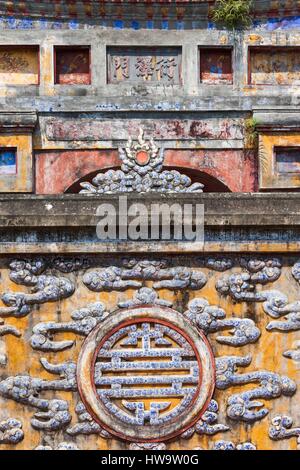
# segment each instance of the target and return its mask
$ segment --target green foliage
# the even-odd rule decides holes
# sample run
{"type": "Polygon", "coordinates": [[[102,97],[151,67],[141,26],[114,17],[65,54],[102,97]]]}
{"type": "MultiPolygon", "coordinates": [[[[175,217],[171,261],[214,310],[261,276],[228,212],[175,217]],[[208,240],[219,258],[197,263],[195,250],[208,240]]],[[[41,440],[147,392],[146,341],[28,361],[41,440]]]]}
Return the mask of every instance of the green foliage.
{"type": "Polygon", "coordinates": [[[258,133],[256,129],[256,127],[258,124],[258,120],[252,117],[245,120],[245,144],[246,148],[250,148],[257,149],[258,145],[258,133]]]}
{"type": "Polygon", "coordinates": [[[252,0],[217,0],[216,5],[213,11],[212,18],[215,23],[225,26],[228,29],[234,30],[235,29],[242,29],[246,28],[250,26],[252,22],[251,17],[251,12],[252,0]]]}

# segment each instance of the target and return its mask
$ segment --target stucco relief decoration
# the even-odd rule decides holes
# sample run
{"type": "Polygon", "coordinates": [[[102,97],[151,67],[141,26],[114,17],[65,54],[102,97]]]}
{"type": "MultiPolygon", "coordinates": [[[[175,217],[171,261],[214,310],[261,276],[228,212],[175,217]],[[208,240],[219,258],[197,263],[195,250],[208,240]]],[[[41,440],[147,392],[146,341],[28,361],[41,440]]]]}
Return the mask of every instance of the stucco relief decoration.
{"type": "Polygon", "coordinates": [[[21,441],[22,441],[24,437],[24,433],[22,427],[22,422],[17,419],[11,418],[7,419],[7,420],[0,422],[0,444],[17,444],[21,441]]]}
{"type": "MultiPolygon", "coordinates": [[[[40,433],[40,444],[35,446],[35,450],[75,450],[82,447],[75,439],[84,436],[89,439],[116,440],[132,450],[163,450],[177,439],[191,440],[208,436],[212,441],[206,446],[213,450],[256,450],[256,441],[240,442],[235,433],[233,423],[239,427],[270,420],[269,438],[275,442],[294,437],[299,440],[299,430],[288,416],[268,417],[274,406],[269,402],[294,397],[297,390],[296,381],[274,368],[257,366],[255,349],[263,336],[273,332],[297,332],[298,301],[292,301],[280,290],[269,288],[282,276],[283,264],[282,259],[265,256],[247,256],[232,258],[225,256],[199,256],[192,261],[153,257],[126,257],[120,260],[66,257],[31,257],[9,261],[10,289],[1,293],[4,306],[0,308],[0,334],[3,344],[11,337],[10,341],[27,343],[45,375],[39,376],[37,367],[28,374],[20,362],[20,370],[11,374],[9,348],[3,351],[0,385],[0,400],[10,400],[28,409],[31,428],[40,433]],[[61,313],[51,320],[36,313],[44,304],[49,305],[54,303],[74,306],[60,319],[61,313]],[[264,319],[272,317],[263,327],[256,317],[239,309],[233,312],[227,306],[258,305],[264,319]],[[78,305],[76,294],[80,287],[93,301],[78,305]],[[209,283],[219,301],[211,300],[209,283]],[[58,432],[62,432],[59,443],[54,437],[58,432]],[[23,321],[28,321],[27,329],[20,328],[23,321]],[[230,301],[224,304],[224,297],[229,297],[230,301]]],[[[18,445],[25,439],[22,421],[13,414],[0,421],[0,444],[18,445]]],[[[299,361],[299,346],[296,340],[288,351],[282,350],[283,358],[299,361]]],[[[289,272],[294,282],[299,282],[295,265],[289,272]]]]}
{"type": "Polygon", "coordinates": [[[166,307],[141,307],[128,310],[122,310],[114,320],[111,316],[92,332],[85,343],[80,356],[78,370],[79,390],[83,400],[95,419],[109,432],[120,438],[136,442],[152,442],[171,439],[190,427],[207,408],[214,389],[214,361],[211,349],[205,337],[191,324],[183,321],[182,315],[166,307]]]}
{"type": "MultiPolygon", "coordinates": [[[[29,262],[22,260],[13,261],[10,266],[11,270],[10,276],[12,281],[21,285],[31,287],[31,293],[16,292],[18,293],[8,292],[2,295],[2,301],[8,307],[0,309],[1,316],[9,316],[22,317],[28,315],[33,309],[35,305],[50,302],[55,302],[70,296],[75,292],[75,287],[71,280],[65,277],[44,273],[48,266],[44,259],[37,258],[36,260],[29,262]]],[[[60,270],[59,265],[56,269],[60,270]]]]}
{"type": "Polygon", "coordinates": [[[276,440],[290,439],[293,437],[297,437],[297,447],[300,451],[300,427],[293,427],[293,419],[289,416],[276,416],[271,420],[271,424],[269,428],[269,435],[271,439],[276,440]]]}
{"type": "Polygon", "coordinates": [[[122,162],[121,170],[109,170],[104,173],[100,173],[93,179],[92,184],[88,182],[80,183],[83,188],[80,192],[86,194],[95,194],[127,192],[202,192],[204,186],[200,183],[192,183],[190,178],[186,175],[182,174],[175,170],[163,170],[164,156],[164,148],[159,149],[152,138],[149,142],[144,140],[143,131],[141,128],[135,144],[130,136],[128,140],[125,149],[119,148],[119,155],[122,162]]]}

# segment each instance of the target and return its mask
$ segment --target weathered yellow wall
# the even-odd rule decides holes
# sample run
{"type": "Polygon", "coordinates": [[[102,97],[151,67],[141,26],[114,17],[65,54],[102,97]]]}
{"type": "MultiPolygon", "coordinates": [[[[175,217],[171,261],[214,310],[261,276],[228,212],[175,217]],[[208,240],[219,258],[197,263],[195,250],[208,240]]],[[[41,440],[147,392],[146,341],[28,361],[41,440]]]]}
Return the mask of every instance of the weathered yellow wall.
{"type": "Polygon", "coordinates": [[[25,86],[30,85],[39,85],[39,49],[26,46],[16,47],[12,47],[0,46],[0,87],[6,85],[21,85],[25,86]]]}
{"type": "Polygon", "coordinates": [[[300,180],[298,172],[285,173],[281,174],[276,171],[275,164],[275,147],[289,148],[293,148],[297,149],[300,143],[300,134],[283,132],[278,133],[272,132],[268,132],[266,133],[261,133],[259,137],[259,165],[260,169],[259,173],[260,181],[260,187],[263,189],[273,189],[298,188],[300,180]]]}
{"type": "MultiPolygon", "coordinates": [[[[295,342],[299,337],[299,332],[282,333],[266,331],[266,326],[272,319],[264,313],[262,302],[235,303],[227,297],[221,297],[216,290],[215,284],[218,279],[233,272],[242,272],[241,266],[235,266],[232,270],[221,273],[205,268],[200,268],[208,277],[208,283],[199,291],[179,291],[175,292],[165,289],[159,291],[159,298],[173,302],[173,308],[181,312],[187,310],[187,302],[197,297],[204,297],[213,305],[217,305],[224,309],[228,317],[234,316],[253,319],[261,331],[261,337],[256,343],[241,347],[231,347],[222,345],[215,341],[216,333],[208,336],[216,357],[228,355],[252,355],[252,362],[249,367],[239,369],[240,373],[263,369],[276,372],[294,379],[299,387],[300,379],[300,363],[282,356],[283,351],[294,349],[295,342]]],[[[52,321],[57,322],[70,321],[70,316],[73,311],[96,301],[102,301],[109,311],[114,311],[120,301],[133,298],[135,290],[130,288],[124,292],[96,293],[89,290],[82,282],[83,270],[78,272],[62,275],[73,280],[76,286],[75,292],[70,298],[54,303],[41,304],[26,317],[17,319],[12,317],[5,320],[6,324],[15,325],[22,333],[21,339],[8,335],[0,338],[5,344],[8,361],[7,367],[1,369],[1,378],[21,374],[25,374],[50,380],[57,377],[47,373],[39,363],[40,357],[46,357],[50,363],[59,363],[68,360],[76,361],[83,342],[83,337],[70,334],[55,334],[55,340],[76,338],[76,343],[71,349],[56,353],[34,351],[29,344],[32,327],[39,322],[52,321]]],[[[252,424],[234,422],[226,418],[226,400],[231,394],[253,388],[257,384],[249,384],[238,387],[230,387],[227,391],[215,390],[214,397],[220,406],[219,423],[228,424],[232,430],[212,436],[200,436],[196,434],[189,440],[177,439],[167,444],[168,449],[192,449],[198,447],[205,449],[212,447],[212,443],[221,439],[236,443],[250,441],[260,449],[297,449],[296,438],[272,442],[268,435],[271,418],[277,415],[288,415],[294,418],[294,426],[299,426],[300,420],[299,400],[300,388],[292,398],[285,397],[264,401],[270,411],[267,417],[252,424]]],[[[30,419],[36,410],[10,400],[0,397],[0,421],[13,416],[22,421],[25,434],[24,440],[15,447],[18,449],[32,449],[41,443],[42,433],[31,428],[30,419]]],[[[296,259],[285,258],[280,278],[275,282],[257,286],[257,291],[275,289],[287,295],[289,302],[299,301],[299,285],[291,273],[291,268],[296,259]]],[[[80,449],[127,449],[129,444],[113,439],[104,439],[93,436],[79,436],[74,440],[80,449]]],[[[9,279],[9,271],[6,258],[1,260],[1,292],[29,292],[28,288],[17,285],[9,279]]],[[[73,409],[78,401],[78,394],[70,392],[53,392],[49,391],[41,395],[50,398],[57,397],[70,401],[73,418],[72,426],[78,421],[73,409]]],[[[52,442],[73,441],[68,435],[61,431],[53,434],[52,442]]],[[[16,446],[2,445],[1,449],[12,449],[16,446]]],[[[144,285],[151,287],[152,282],[145,282],[144,285]]]]}
{"type": "Polygon", "coordinates": [[[21,134],[13,133],[15,134],[0,135],[0,147],[11,147],[16,148],[17,158],[17,173],[13,175],[0,175],[0,192],[32,192],[32,134],[21,134]]]}

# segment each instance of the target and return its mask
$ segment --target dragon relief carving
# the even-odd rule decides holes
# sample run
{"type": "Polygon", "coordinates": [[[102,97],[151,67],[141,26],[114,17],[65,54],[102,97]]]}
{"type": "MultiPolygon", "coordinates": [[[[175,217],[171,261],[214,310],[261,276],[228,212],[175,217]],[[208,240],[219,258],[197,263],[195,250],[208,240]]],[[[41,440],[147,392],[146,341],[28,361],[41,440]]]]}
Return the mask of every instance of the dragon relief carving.
{"type": "Polygon", "coordinates": [[[121,170],[109,170],[104,173],[99,173],[92,181],[93,184],[86,182],[80,183],[83,188],[80,192],[86,194],[96,194],[140,192],[203,192],[203,185],[199,183],[192,183],[191,179],[186,175],[182,174],[175,170],[166,170],[162,171],[164,160],[164,148],[159,149],[151,138],[148,142],[144,140],[143,131],[141,128],[139,134],[136,144],[129,136],[125,149],[119,148],[119,156],[122,163],[121,170]]]}
{"type": "Polygon", "coordinates": [[[274,372],[261,370],[248,372],[243,374],[238,374],[238,367],[245,367],[251,364],[252,359],[249,354],[248,356],[224,356],[216,359],[216,388],[223,390],[235,385],[239,385],[255,383],[260,384],[256,388],[239,393],[230,396],[227,403],[227,416],[232,419],[238,421],[243,421],[251,423],[262,419],[270,412],[261,401],[256,401],[256,399],[262,399],[266,400],[278,398],[282,396],[293,396],[297,388],[296,383],[288,377],[280,375],[274,372]]]}

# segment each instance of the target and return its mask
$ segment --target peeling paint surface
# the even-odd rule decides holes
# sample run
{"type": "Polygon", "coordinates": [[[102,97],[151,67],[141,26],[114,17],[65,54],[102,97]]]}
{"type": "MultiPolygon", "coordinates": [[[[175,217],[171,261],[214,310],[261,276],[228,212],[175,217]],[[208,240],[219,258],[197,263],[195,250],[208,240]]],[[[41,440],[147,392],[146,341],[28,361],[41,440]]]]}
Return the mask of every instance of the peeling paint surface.
{"type": "Polygon", "coordinates": [[[10,47],[0,46],[0,86],[7,85],[39,85],[39,52],[38,48],[24,47],[17,46],[15,47],[10,47]]]}
{"type": "Polygon", "coordinates": [[[284,50],[279,48],[266,50],[265,47],[263,50],[253,49],[250,51],[251,62],[249,66],[251,75],[250,82],[251,84],[260,85],[293,85],[295,86],[300,84],[300,67],[299,50],[286,48],[284,50]]]}
{"type": "Polygon", "coordinates": [[[202,83],[213,84],[232,84],[233,80],[232,65],[232,51],[229,49],[220,49],[216,48],[212,49],[208,49],[200,48],[200,78],[202,83]]]}

